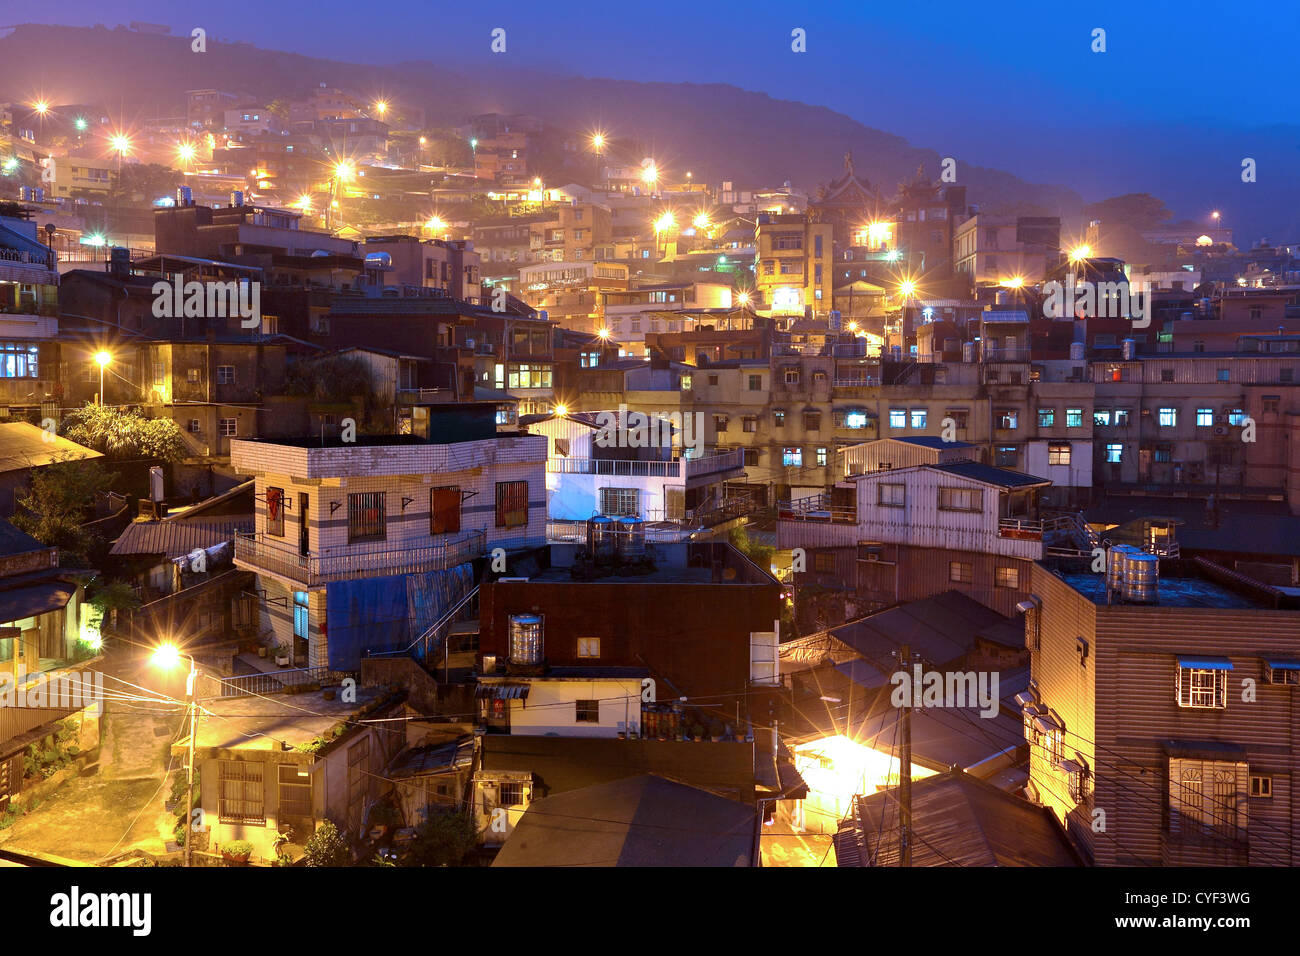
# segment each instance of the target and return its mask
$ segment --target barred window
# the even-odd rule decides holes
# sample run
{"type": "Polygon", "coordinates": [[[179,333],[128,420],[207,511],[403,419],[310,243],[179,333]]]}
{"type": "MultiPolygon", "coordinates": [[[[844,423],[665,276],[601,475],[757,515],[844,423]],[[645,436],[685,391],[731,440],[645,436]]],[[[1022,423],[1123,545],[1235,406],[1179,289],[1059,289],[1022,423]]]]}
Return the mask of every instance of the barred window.
{"type": "Polygon", "coordinates": [[[600,508],[601,514],[609,516],[640,516],[640,493],[638,488],[616,488],[608,487],[600,489],[600,508]]]}
{"type": "Polygon", "coordinates": [[[512,528],[526,526],[528,522],[528,481],[496,482],[496,527],[512,528]]]}
{"type": "Polygon", "coordinates": [[[292,764],[281,764],[278,768],[279,802],[279,813],[281,817],[288,816],[310,817],[312,813],[312,786],[310,772],[305,768],[292,764]]]}
{"type": "Polygon", "coordinates": [[[0,378],[38,378],[38,346],[23,342],[0,342],[0,378]]]}
{"type": "Polygon", "coordinates": [[[500,790],[499,806],[510,807],[523,805],[526,801],[526,784],[519,782],[501,782],[500,790]]]}
{"type": "Polygon", "coordinates": [[[1226,707],[1227,669],[1207,669],[1179,666],[1177,697],[1179,707],[1203,709],[1220,709],[1226,707]]]}
{"type": "Polygon", "coordinates": [[[383,540],[386,536],[385,516],[386,512],[384,491],[348,494],[348,542],[371,540],[383,540]]]}
{"type": "Polygon", "coordinates": [[[223,823],[265,824],[263,773],[264,766],[261,762],[222,760],[219,766],[219,820],[223,823]]]}
{"type": "Polygon", "coordinates": [[[581,723],[599,723],[599,700],[577,700],[575,703],[575,721],[581,723]]]}

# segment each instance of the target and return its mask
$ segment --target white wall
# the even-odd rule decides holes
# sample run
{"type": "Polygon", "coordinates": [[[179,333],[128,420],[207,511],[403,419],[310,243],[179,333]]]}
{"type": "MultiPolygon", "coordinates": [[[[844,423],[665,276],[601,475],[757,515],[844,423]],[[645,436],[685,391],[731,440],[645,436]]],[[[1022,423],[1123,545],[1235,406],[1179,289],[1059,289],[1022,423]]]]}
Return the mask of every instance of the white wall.
{"type": "Polygon", "coordinates": [[[511,734],[544,735],[554,733],[562,736],[615,737],[621,732],[636,733],[640,728],[641,679],[622,680],[531,680],[528,699],[512,701],[509,717],[511,734]],[[599,700],[599,723],[576,722],[576,704],[578,700],[599,700]]]}

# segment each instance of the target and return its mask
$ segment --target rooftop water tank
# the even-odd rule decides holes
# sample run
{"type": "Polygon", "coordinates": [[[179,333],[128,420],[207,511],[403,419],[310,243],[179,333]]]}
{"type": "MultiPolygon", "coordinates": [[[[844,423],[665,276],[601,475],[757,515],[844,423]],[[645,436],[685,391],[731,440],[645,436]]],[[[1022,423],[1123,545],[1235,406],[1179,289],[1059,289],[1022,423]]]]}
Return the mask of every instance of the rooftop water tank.
{"type": "Polygon", "coordinates": [[[187,186],[180,186],[176,192],[176,202],[177,206],[188,206],[193,204],[193,196],[192,189],[187,186]]]}
{"type": "Polygon", "coordinates": [[[1134,339],[1127,338],[1122,341],[1122,358],[1126,361],[1131,361],[1135,360],[1136,354],[1136,343],[1134,339]]]}
{"type": "Polygon", "coordinates": [[[526,614],[524,615],[510,615],[509,620],[509,653],[511,663],[530,664],[538,664],[542,663],[543,639],[543,622],[541,616],[526,614]]]}
{"type": "Polygon", "coordinates": [[[613,519],[607,516],[599,515],[589,519],[587,528],[588,534],[588,551],[594,561],[598,564],[608,564],[613,562],[616,549],[616,535],[613,519]]]}
{"type": "Polygon", "coordinates": [[[645,529],[644,522],[640,517],[628,516],[620,519],[619,523],[618,550],[618,555],[621,561],[629,563],[639,561],[645,557],[645,529]]]}
{"type": "Polygon", "coordinates": [[[1110,548],[1107,557],[1106,582],[1108,592],[1123,594],[1124,589],[1127,557],[1133,553],[1137,553],[1138,549],[1128,545],[1121,544],[1110,548]]]}
{"type": "Polygon", "coordinates": [[[1126,555],[1124,581],[1122,596],[1125,601],[1135,603],[1156,603],[1158,596],[1159,559],[1157,555],[1139,552],[1126,555]]]}
{"type": "Polygon", "coordinates": [[[1078,361],[1084,360],[1085,356],[1085,344],[1082,342],[1072,342],[1070,345],[1069,356],[1071,360],[1078,361]]]}

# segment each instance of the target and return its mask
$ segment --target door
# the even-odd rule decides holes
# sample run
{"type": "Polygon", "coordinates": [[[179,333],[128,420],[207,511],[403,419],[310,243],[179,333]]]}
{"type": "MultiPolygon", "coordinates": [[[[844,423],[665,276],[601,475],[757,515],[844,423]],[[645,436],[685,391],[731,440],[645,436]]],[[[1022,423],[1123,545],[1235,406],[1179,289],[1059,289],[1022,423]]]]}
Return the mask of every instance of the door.
{"type": "Polygon", "coordinates": [[[299,549],[300,555],[305,556],[309,555],[310,550],[309,539],[309,495],[305,493],[299,493],[298,499],[300,520],[299,549]]]}

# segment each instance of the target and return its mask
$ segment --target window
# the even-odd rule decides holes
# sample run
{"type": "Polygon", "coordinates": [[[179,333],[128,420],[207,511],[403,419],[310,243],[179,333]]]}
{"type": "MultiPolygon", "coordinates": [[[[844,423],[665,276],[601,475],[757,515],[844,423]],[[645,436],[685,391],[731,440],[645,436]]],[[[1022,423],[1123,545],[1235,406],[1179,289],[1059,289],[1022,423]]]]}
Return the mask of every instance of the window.
{"type": "Polygon", "coordinates": [[[1265,663],[1265,678],[1268,683],[1278,685],[1300,685],[1300,662],[1272,660],[1265,663]]]}
{"type": "Polygon", "coordinates": [[[1250,796],[1254,798],[1272,798],[1272,776],[1258,775],[1251,774],[1250,779],[1250,796]]]}
{"type": "Polygon", "coordinates": [[[199,419],[189,419],[187,423],[187,431],[192,434],[196,435],[201,434],[201,424],[199,419]]]}
{"type": "Polygon", "coordinates": [[[1038,421],[1039,427],[1046,428],[1054,427],[1055,409],[1044,409],[1040,408],[1038,411],[1038,421]]]}
{"type": "Polygon", "coordinates": [[[459,486],[439,486],[430,489],[430,533],[434,535],[453,533],[458,533],[461,529],[461,508],[462,494],[459,486]]]}
{"type": "Polygon", "coordinates": [[[385,520],[386,516],[385,492],[349,493],[348,498],[348,542],[385,539],[386,534],[385,520]]]}
{"type": "Polygon", "coordinates": [[[996,413],[996,428],[1006,430],[1014,430],[1018,428],[1018,411],[1015,409],[999,409],[996,413]]]}
{"type": "Polygon", "coordinates": [[[830,574],[836,571],[835,553],[831,551],[818,551],[814,553],[814,572],[822,574],[830,574]]]}
{"type": "Polygon", "coordinates": [[[760,391],[762,388],[762,376],[758,374],[752,374],[748,376],[748,389],[751,391],[760,391]]]}
{"type": "Polygon", "coordinates": [[[879,483],[878,488],[878,505],[882,507],[903,508],[906,503],[906,485],[901,483],[879,483]]]}
{"type": "Polygon", "coordinates": [[[266,491],[266,508],[267,516],[266,529],[268,534],[283,537],[284,533],[284,489],[269,486],[266,491]]]}
{"type": "Polygon", "coordinates": [[[973,567],[971,563],[955,561],[949,563],[949,581],[957,583],[973,583],[973,567]]]}
{"type": "Polygon", "coordinates": [[[577,700],[575,703],[575,721],[579,723],[600,723],[599,708],[599,700],[577,700]]]}
{"type": "Polygon", "coordinates": [[[216,379],[218,385],[227,385],[234,384],[235,378],[235,367],[232,365],[218,365],[216,371],[217,372],[216,379]]]}
{"type": "Polygon", "coordinates": [[[1156,444],[1154,451],[1154,460],[1158,463],[1172,463],[1172,458],[1173,446],[1169,444],[1156,444]]]}
{"type": "Polygon", "coordinates": [[[187,371],[187,384],[198,384],[200,381],[200,369],[191,367],[187,371]]]}
{"type": "Polygon", "coordinates": [[[1161,427],[1175,427],[1177,423],[1178,410],[1174,407],[1162,407],[1158,409],[1158,425],[1161,427]]]}
{"type": "Polygon", "coordinates": [[[1196,423],[1197,427],[1211,427],[1214,423],[1214,413],[1212,408],[1198,408],[1196,411],[1196,423]]]}
{"type": "Polygon", "coordinates": [[[849,412],[844,415],[843,422],[843,427],[856,430],[868,427],[868,418],[866,414],[862,412],[849,412]]]}
{"type": "Polygon", "coordinates": [[[773,411],[773,416],[774,426],[779,427],[784,427],[786,413],[783,411],[773,411]]]}
{"type": "Polygon", "coordinates": [[[708,375],[708,380],[707,384],[712,387],[719,385],[719,376],[715,374],[708,375]]]}
{"type": "Polygon", "coordinates": [[[1067,443],[1050,443],[1048,450],[1048,464],[1068,466],[1071,461],[1071,446],[1067,443]]]}
{"type": "Polygon", "coordinates": [[[799,447],[785,447],[783,450],[783,465],[786,467],[802,467],[802,449],[799,447]]]}
{"type": "Polygon", "coordinates": [[[501,782],[500,787],[499,807],[511,807],[524,805],[526,801],[526,792],[524,783],[514,782],[501,782]]]}
{"type": "Polygon", "coordinates": [[[715,432],[720,433],[725,433],[727,430],[729,420],[727,415],[713,415],[713,421],[715,432]]]}
{"type": "Polygon", "coordinates": [[[968,419],[969,411],[962,409],[947,409],[947,416],[952,419],[957,430],[965,430],[968,425],[968,419]]]}
{"type": "Polygon", "coordinates": [[[1066,424],[1067,428],[1078,428],[1083,426],[1083,410],[1080,408],[1066,408],[1066,424]]]}
{"type": "Polygon", "coordinates": [[[927,409],[911,409],[911,429],[925,429],[927,420],[927,409]]]}
{"type": "Polygon", "coordinates": [[[998,446],[995,450],[995,465],[999,467],[1014,468],[1018,465],[1019,452],[1017,446],[998,446]]]}
{"type": "Polygon", "coordinates": [[[607,487],[600,489],[600,510],[603,515],[614,516],[640,516],[640,491],[636,488],[619,488],[607,487]]]}
{"type": "Polygon", "coordinates": [[[223,418],[218,420],[219,430],[219,434],[224,437],[237,437],[237,420],[233,418],[223,418]]]}
{"type": "Polygon", "coordinates": [[[596,637],[581,637],[577,639],[577,657],[591,659],[600,657],[600,638],[596,637]]]}
{"type": "Polygon", "coordinates": [[[823,467],[828,464],[828,448],[823,446],[816,447],[816,462],[817,466],[823,467]]]}
{"type": "Polygon", "coordinates": [[[279,764],[278,769],[278,793],[280,817],[290,816],[305,817],[312,817],[312,785],[310,771],[295,764],[279,764]]]}
{"type": "Polygon", "coordinates": [[[221,760],[219,771],[219,818],[221,823],[265,824],[263,775],[264,765],[261,761],[241,761],[221,760]]]}
{"type": "Polygon", "coordinates": [[[957,511],[980,511],[982,504],[982,494],[980,489],[972,489],[948,487],[939,487],[937,491],[937,505],[940,510],[957,511]]]}
{"type": "Polygon", "coordinates": [[[907,413],[907,409],[893,409],[891,408],[889,412],[889,423],[891,428],[898,429],[902,429],[906,427],[907,413]]]}
{"type": "Polygon", "coordinates": [[[1289,383],[1293,382],[1294,369],[1290,368],[1283,368],[1279,370],[1279,381],[1283,383],[1289,383]]]}
{"type": "Polygon", "coordinates": [[[304,591],[294,591],[293,620],[293,631],[295,638],[308,641],[309,633],[309,600],[308,593],[304,591]]]}
{"type": "Polygon", "coordinates": [[[1110,443],[1105,446],[1105,460],[1110,463],[1122,463],[1123,447],[1122,443],[1110,443]]]}
{"type": "Polygon", "coordinates": [[[1213,666],[1196,666],[1195,662],[1180,661],[1178,670],[1177,699],[1179,707],[1202,709],[1226,709],[1226,693],[1228,672],[1232,669],[1231,664],[1220,661],[1213,662],[1213,666]]]}
{"type": "Polygon", "coordinates": [[[1094,409],[1094,427],[1109,426],[1111,423],[1111,413],[1109,409],[1094,409]]]}
{"type": "Polygon", "coordinates": [[[496,483],[496,527],[512,528],[526,526],[528,522],[528,482],[525,480],[496,483]]]}
{"type": "Polygon", "coordinates": [[[1170,758],[1169,763],[1169,783],[1170,831],[1177,832],[1202,828],[1228,834],[1246,826],[1247,803],[1246,796],[1250,785],[1245,764],[1195,759],[1170,758]]]}
{"type": "Polygon", "coordinates": [[[821,414],[818,412],[805,412],[803,415],[804,429],[807,431],[820,431],[821,414]]]}
{"type": "Polygon", "coordinates": [[[995,570],[995,586],[1001,588],[1006,588],[1015,589],[1019,587],[1019,569],[1012,567],[997,567],[995,570]]]}
{"type": "Polygon", "coordinates": [[[1246,416],[1243,409],[1238,408],[1231,410],[1228,416],[1228,421],[1230,425],[1239,426],[1244,423],[1246,416]]]}
{"type": "MultiPolygon", "coordinates": [[[[23,342],[0,342],[0,378],[38,378],[38,349],[36,345],[23,342]]],[[[87,370],[95,368],[94,363],[88,363],[87,370]]]]}
{"type": "Polygon", "coordinates": [[[1127,427],[1130,423],[1131,410],[1126,408],[1117,408],[1114,412],[1114,425],[1118,427],[1127,427]]]}
{"type": "Polygon", "coordinates": [[[1162,383],[1172,383],[1174,380],[1174,369],[1166,368],[1161,370],[1161,379],[1162,383]]]}

